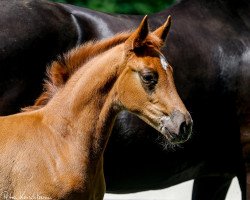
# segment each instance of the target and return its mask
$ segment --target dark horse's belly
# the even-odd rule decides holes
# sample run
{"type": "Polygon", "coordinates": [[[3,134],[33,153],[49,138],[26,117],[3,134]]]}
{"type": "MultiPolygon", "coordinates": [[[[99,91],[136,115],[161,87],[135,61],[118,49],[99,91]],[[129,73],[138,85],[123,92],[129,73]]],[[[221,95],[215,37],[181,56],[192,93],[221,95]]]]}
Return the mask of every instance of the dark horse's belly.
{"type": "MultiPolygon", "coordinates": [[[[108,190],[114,192],[128,192],[167,187],[189,179],[210,176],[233,177],[242,173],[242,159],[240,139],[240,127],[245,130],[244,145],[247,153],[250,114],[249,109],[250,96],[248,88],[250,84],[250,68],[248,51],[250,46],[250,9],[248,1],[214,1],[210,3],[206,1],[191,0],[182,2],[160,13],[150,16],[151,28],[160,25],[170,13],[173,18],[173,24],[164,53],[174,69],[175,81],[180,95],[191,114],[194,121],[194,129],[192,139],[180,147],[172,148],[165,145],[159,134],[136,117],[126,112],[120,114],[114,126],[113,132],[105,156],[105,172],[108,190]]],[[[111,15],[67,5],[48,3],[44,1],[15,1],[1,0],[0,5],[0,71],[0,115],[5,115],[17,112],[20,108],[31,104],[41,91],[42,80],[45,75],[46,65],[59,54],[78,44],[92,39],[108,37],[120,31],[124,31],[136,26],[142,16],[111,15]]]]}

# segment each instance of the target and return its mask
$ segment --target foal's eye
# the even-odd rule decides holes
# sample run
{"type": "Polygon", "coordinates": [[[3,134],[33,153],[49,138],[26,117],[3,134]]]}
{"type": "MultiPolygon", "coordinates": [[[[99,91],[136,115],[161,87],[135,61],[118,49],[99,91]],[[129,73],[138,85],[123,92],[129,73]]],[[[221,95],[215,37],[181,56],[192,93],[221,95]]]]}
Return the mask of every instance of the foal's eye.
{"type": "Polygon", "coordinates": [[[150,73],[148,74],[142,75],[143,80],[146,82],[150,82],[154,81],[154,75],[150,73]]]}
{"type": "Polygon", "coordinates": [[[140,74],[141,79],[145,86],[147,86],[150,90],[154,88],[154,87],[157,83],[158,79],[158,74],[155,72],[150,71],[146,70],[148,71],[141,71],[140,74]]]}

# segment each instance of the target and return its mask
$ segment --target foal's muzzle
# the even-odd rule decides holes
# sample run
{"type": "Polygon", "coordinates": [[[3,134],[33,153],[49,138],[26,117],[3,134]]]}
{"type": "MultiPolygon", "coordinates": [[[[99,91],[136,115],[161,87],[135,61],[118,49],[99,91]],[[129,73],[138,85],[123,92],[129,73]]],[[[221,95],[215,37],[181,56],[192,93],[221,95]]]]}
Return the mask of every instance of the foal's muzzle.
{"type": "Polygon", "coordinates": [[[172,112],[170,116],[163,117],[161,121],[162,125],[161,131],[168,139],[171,143],[181,143],[187,141],[191,135],[193,122],[191,117],[189,113],[188,112],[184,114],[177,110],[173,112],[172,112]]]}

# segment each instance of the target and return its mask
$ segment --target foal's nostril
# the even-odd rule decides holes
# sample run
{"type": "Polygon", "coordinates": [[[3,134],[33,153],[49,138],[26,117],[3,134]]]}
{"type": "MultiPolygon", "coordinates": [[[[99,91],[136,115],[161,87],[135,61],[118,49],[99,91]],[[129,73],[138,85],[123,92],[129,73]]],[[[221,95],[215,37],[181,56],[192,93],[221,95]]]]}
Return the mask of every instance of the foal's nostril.
{"type": "Polygon", "coordinates": [[[191,133],[192,129],[192,123],[188,123],[187,125],[186,121],[185,121],[181,123],[179,133],[179,137],[184,140],[188,139],[191,133]]]}
{"type": "Polygon", "coordinates": [[[181,123],[180,128],[180,134],[183,134],[184,133],[185,135],[187,127],[187,126],[185,121],[181,123]]]}

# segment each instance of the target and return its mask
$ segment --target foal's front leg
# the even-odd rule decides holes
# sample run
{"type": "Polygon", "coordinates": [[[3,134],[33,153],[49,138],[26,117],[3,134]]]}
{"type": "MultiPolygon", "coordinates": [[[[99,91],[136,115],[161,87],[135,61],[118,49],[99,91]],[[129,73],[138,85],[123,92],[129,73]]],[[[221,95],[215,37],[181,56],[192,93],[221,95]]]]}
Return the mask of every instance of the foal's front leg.
{"type": "Polygon", "coordinates": [[[98,172],[97,173],[97,178],[94,184],[95,194],[95,199],[93,200],[103,200],[105,192],[106,192],[106,187],[104,174],[103,163],[103,155],[100,162],[99,161],[99,166],[97,168],[98,172]]]}
{"type": "MultiPolygon", "coordinates": [[[[87,187],[88,187],[87,191],[86,192],[88,197],[84,198],[84,200],[103,200],[106,189],[103,166],[103,155],[98,162],[96,166],[90,174],[88,183],[89,183],[87,187]]],[[[77,200],[79,199],[75,199],[73,200],[77,200]]]]}

